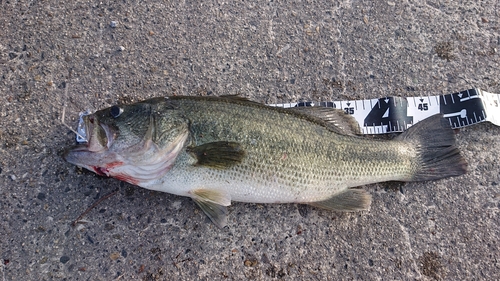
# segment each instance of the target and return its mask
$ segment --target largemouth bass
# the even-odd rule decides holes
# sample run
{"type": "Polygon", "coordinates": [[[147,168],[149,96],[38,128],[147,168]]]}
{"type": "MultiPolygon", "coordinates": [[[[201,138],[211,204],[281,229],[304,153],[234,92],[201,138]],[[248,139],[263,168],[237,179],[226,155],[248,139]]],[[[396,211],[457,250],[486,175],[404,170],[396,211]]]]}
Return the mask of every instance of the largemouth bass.
{"type": "Polygon", "coordinates": [[[232,201],[262,203],[302,203],[337,211],[354,211],[369,209],[372,197],[365,190],[351,187],[385,181],[426,181],[465,174],[467,165],[456,146],[454,133],[445,119],[436,115],[416,124],[393,140],[386,141],[356,136],[357,125],[352,117],[336,109],[314,107],[287,109],[270,107],[233,96],[220,97],[178,97],[156,98],[129,105],[116,105],[83,117],[89,142],[65,150],[64,157],[67,161],[101,175],[111,177],[153,190],[191,197],[217,226],[222,227],[227,223],[227,208],[232,201]]]}

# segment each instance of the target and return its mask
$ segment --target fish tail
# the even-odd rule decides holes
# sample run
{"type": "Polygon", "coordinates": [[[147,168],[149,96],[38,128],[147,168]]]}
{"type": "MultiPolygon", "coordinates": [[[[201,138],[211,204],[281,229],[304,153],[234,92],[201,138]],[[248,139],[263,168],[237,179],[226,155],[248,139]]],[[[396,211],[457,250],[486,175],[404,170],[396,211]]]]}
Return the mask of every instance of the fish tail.
{"type": "Polygon", "coordinates": [[[440,114],[436,114],[414,125],[396,138],[399,140],[409,142],[415,145],[418,150],[418,159],[415,164],[415,171],[409,181],[426,181],[461,175],[467,173],[467,164],[456,145],[455,133],[451,128],[447,120],[440,114]]]}

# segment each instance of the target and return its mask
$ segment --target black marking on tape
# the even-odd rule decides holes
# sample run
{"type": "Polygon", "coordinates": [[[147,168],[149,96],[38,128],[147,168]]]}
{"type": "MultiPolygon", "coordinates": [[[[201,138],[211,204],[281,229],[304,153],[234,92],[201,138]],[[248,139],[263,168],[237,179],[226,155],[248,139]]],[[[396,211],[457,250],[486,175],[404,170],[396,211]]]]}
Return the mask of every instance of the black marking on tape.
{"type": "Polygon", "coordinates": [[[477,116],[476,112],[482,114],[482,119],[479,115],[479,120],[474,123],[481,122],[485,120],[487,116],[484,110],[483,103],[476,88],[464,91],[440,96],[440,113],[444,115],[445,118],[448,118],[453,128],[457,128],[465,126],[470,124],[468,120],[472,120],[473,117],[477,120],[477,116]],[[446,103],[447,98],[453,102],[451,103],[446,103]],[[466,98],[462,97],[466,96],[466,98]]]}
{"type": "Polygon", "coordinates": [[[382,98],[377,101],[378,106],[374,106],[367,116],[365,118],[363,123],[365,127],[370,126],[376,126],[373,124],[381,124],[378,126],[387,126],[387,132],[398,132],[407,129],[402,127],[399,122],[403,122],[405,124],[413,124],[413,116],[407,116],[407,109],[408,107],[406,98],[396,97],[389,97],[387,98],[382,98]]]}

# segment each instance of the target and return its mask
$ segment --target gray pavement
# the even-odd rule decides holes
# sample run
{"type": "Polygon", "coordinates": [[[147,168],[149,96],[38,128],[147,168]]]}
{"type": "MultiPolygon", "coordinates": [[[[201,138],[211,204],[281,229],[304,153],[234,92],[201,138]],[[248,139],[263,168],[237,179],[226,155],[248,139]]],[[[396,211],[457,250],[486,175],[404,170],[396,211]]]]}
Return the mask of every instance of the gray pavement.
{"type": "Polygon", "coordinates": [[[385,183],[367,186],[374,199],[370,212],[341,214],[298,205],[269,205],[234,203],[229,209],[229,226],[222,230],[215,228],[190,199],[146,190],[81,170],[63,161],[60,151],[74,143],[74,135],[58,121],[66,104],[67,124],[75,127],[79,111],[99,109],[120,102],[132,102],[155,96],[238,94],[265,103],[311,100],[377,98],[387,96],[420,96],[446,94],[475,87],[500,94],[500,30],[498,1],[311,1],[68,1],[49,1],[0,1],[0,280],[433,280],[500,280],[500,151],[499,127],[484,123],[461,130],[457,135],[459,145],[469,164],[469,174],[460,177],[424,183],[385,183]],[[72,221],[99,198],[115,190],[119,191],[85,215],[81,224],[71,226],[72,221]]]}

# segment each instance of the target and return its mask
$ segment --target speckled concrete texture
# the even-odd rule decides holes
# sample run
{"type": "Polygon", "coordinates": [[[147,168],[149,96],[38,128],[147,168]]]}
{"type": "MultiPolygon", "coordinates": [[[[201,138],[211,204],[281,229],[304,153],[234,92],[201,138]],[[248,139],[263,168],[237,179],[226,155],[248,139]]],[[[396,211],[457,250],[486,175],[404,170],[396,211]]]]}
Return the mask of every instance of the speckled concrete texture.
{"type": "Polygon", "coordinates": [[[387,96],[420,96],[446,94],[475,87],[500,94],[500,3],[496,1],[139,1],[48,1],[0,1],[0,272],[0,280],[360,280],[500,280],[500,274],[500,148],[499,127],[486,123],[462,129],[457,135],[459,146],[469,164],[469,174],[460,177],[424,183],[383,183],[365,187],[374,198],[370,211],[346,214],[330,212],[303,205],[269,205],[236,203],[229,207],[229,226],[221,230],[216,228],[190,199],[146,190],[82,170],[63,161],[60,151],[75,142],[74,135],[58,121],[66,105],[66,123],[76,127],[78,113],[86,109],[96,110],[119,102],[132,102],[155,96],[237,94],[265,103],[313,100],[377,98],[387,96]],[[99,198],[115,190],[119,191],[92,210],[75,227],[70,224],[99,198]]]}

